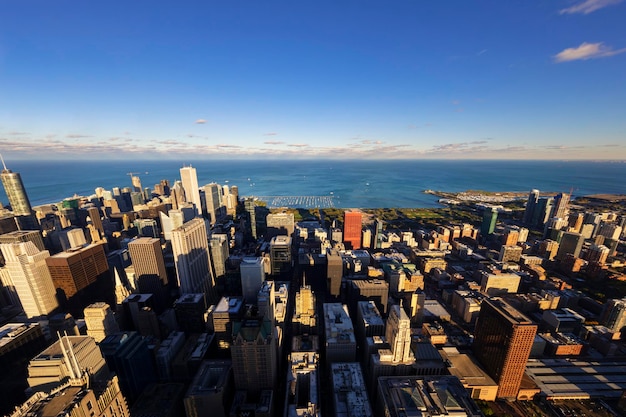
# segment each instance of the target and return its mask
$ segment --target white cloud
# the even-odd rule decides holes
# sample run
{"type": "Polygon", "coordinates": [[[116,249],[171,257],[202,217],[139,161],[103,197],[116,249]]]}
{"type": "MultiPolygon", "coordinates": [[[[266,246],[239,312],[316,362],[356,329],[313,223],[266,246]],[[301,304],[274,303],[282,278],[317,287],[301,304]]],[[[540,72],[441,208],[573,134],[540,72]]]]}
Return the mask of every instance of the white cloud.
{"type": "Polygon", "coordinates": [[[573,14],[577,13],[588,14],[605,7],[617,4],[622,2],[622,0],[586,0],[581,3],[572,6],[564,9],[560,10],[560,14],[573,14]]]}
{"type": "Polygon", "coordinates": [[[193,123],[198,124],[203,124],[207,123],[207,120],[203,119],[198,119],[193,123]]]}
{"type": "Polygon", "coordinates": [[[567,48],[555,55],[554,56],[554,61],[558,63],[579,60],[584,60],[608,57],[626,52],[626,48],[614,50],[609,46],[605,46],[602,42],[596,43],[589,43],[585,42],[575,48],[567,48]]]}

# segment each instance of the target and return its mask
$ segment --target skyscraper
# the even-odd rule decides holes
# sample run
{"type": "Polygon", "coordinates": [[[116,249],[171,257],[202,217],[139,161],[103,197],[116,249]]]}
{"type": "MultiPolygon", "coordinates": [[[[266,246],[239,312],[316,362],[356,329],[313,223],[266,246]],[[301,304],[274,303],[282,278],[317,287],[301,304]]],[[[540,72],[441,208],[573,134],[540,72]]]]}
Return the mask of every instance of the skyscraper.
{"type": "Polygon", "coordinates": [[[339,297],[341,288],[341,283],[343,275],[343,260],[338,251],[330,248],[327,252],[327,286],[329,294],[335,297],[339,297]]]}
{"type": "Polygon", "coordinates": [[[360,212],[350,211],[345,211],[344,214],[344,220],[343,239],[344,243],[349,244],[349,249],[361,249],[361,239],[362,235],[361,231],[362,227],[362,215],[360,212]]]}
{"type": "Polygon", "coordinates": [[[137,176],[131,175],[132,188],[134,192],[142,192],[142,187],[140,178],[137,176]]]}
{"type": "Polygon", "coordinates": [[[253,197],[246,197],[244,200],[244,206],[245,210],[248,215],[250,233],[253,239],[257,240],[257,229],[256,206],[256,199],[253,197]]]}
{"type": "Polygon", "coordinates": [[[565,193],[558,193],[554,198],[554,208],[553,212],[552,217],[563,218],[563,219],[567,218],[569,211],[569,205],[570,195],[565,193]]]}
{"type": "Polygon", "coordinates": [[[107,279],[109,269],[103,243],[98,243],[74,250],[59,253],[47,258],[46,262],[55,286],[63,290],[65,295],[68,299],[97,281],[100,276],[106,273],[107,279]]]}
{"type": "Polygon", "coordinates": [[[210,244],[212,263],[214,269],[215,275],[216,280],[224,276],[226,272],[226,262],[229,256],[229,245],[228,236],[225,234],[212,234],[210,238],[210,244]]]}
{"type": "Polygon", "coordinates": [[[15,215],[21,230],[27,229],[30,230],[38,229],[38,223],[35,217],[23,183],[20,174],[7,169],[2,158],[3,168],[4,168],[0,174],[0,177],[2,182],[13,213],[15,215]]]}
{"type": "Polygon", "coordinates": [[[195,293],[204,293],[210,301],[214,284],[212,274],[211,262],[209,253],[208,240],[206,226],[204,219],[197,217],[185,223],[179,228],[172,230],[172,247],[178,280],[178,285],[182,294],[195,293]]]}
{"type": "Polygon", "coordinates": [[[538,203],[540,193],[538,189],[534,189],[530,191],[530,192],[528,197],[524,214],[523,221],[526,224],[532,224],[533,220],[534,213],[538,203]]]}
{"type": "Polygon", "coordinates": [[[572,254],[575,257],[579,257],[581,252],[584,241],[584,236],[578,233],[572,232],[565,232],[562,236],[556,256],[556,259],[560,261],[564,260],[568,254],[572,254]]]}
{"type": "Polygon", "coordinates": [[[80,378],[85,370],[89,370],[91,381],[102,383],[108,379],[110,375],[108,368],[100,350],[92,336],[62,336],[51,345],[32,359],[28,367],[28,384],[34,392],[48,392],[63,385],[70,379],[80,378]]]}
{"type": "Polygon", "coordinates": [[[147,277],[154,276],[165,286],[168,282],[163,254],[160,242],[160,240],[156,238],[142,237],[129,242],[128,249],[130,255],[134,266],[135,272],[139,287],[139,292],[146,292],[147,289],[142,289],[141,284],[142,277],[147,277]]]}
{"type": "Polygon", "coordinates": [[[32,209],[20,175],[19,173],[13,172],[4,165],[4,160],[2,160],[4,169],[3,169],[0,175],[9,203],[14,214],[20,216],[28,216],[32,214],[32,209]]]}
{"type": "Polygon", "coordinates": [[[84,317],[88,335],[94,338],[96,342],[100,342],[107,336],[119,331],[119,327],[114,315],[109,305],[103,302],[98,302],[87,306],[84,310],[84,317]]]}
{"type": "Polygon", "coordinates": [[[246,303],[256,303],[257,299],[257,295],[262,286],[262,285],[265,280],[264,266],[261,257],[244,257],[240,265],[240,269],[242,293],[246,303]]]}
{"type": "Polygon", "coordinates": [[[278,275],[290,271],[292,264],[292,255],[291,250],[292,239],[291,237],[279,235],[272,238],[270,242],[271,275],[278,275]]]}
{"type": "Polygon", "coordinates": [[[273,326],[267,318],[261,317],[247,316],[241,321],[234,323],[232,334],[234,339],[231,349],[235,386],[237,390],[246,390],[252,393],[258,393],[264,389],[273,389],[276,383],[278,364],[276,341],[273,326]]]}
{"type": "Polygon", "coordinates": [[[616,299],[612,299],[607,302],[602,313],[600,321],[605,326],[615,332],[621,332],[624,327],[626,327],[626,298],[620,300],[616,299]]]}
{"type": "Polygon", "coordinates": [[[473,347],[475,355],[487,372],[498,384],[497,398],[516,398],[538,327],[528,318],[505,302],[502,298],[495,297],[483,300],[475,329],[473,347]]]}
{"type": "Polygon", "coordinates": [[[498,213],[496,209],[492,208],[493,209],[486,208],[483,212],[483,218],[481,226],[481,234],[483,238],[485,238],[494,232],[497,220],[498,213]]]}
{"type": "Polygon", "coordinates": [[[198,215],[202,216],[202,208],[199,191],[196,169],[190,166],[188,167],[184,167],[180,169],[180,173],[183,187],[185,194],[186,201],[194,204],[198,215]]]}
{"type": "Polygon", "coordinates": [[[131,403],[140,395],[144,388],[157,380],[153,357],[144,339],[136,332],[125,332],[121,333],[116,333],[108,336],[101,342],[99,346],[103,356],[110,370],[116,373],[119,378],[120,387],[124,395],[131,403]]]}
{"type": "Polygon", "coordinates": [[[220,202],[220,197],[221,189],[220,185],[215,183],[211,183],[204,186],[204,189],[207,213],[210,224],[213,225],[217,222],[217,220],[221,219],[225,213],[225,207],[223,211],[220,202]]]}
{"type": "Polygon", "coordinates": [[[31,242],[0,244],[0,249],[5,259],[7,271],[27,317],[32,318],[47,315],[54,311],[58,306],[55,286],[45,260],[51,256],[48,251],[41,251],[31,242]]]}
{"type": "Polygon", "coordinates": [[[294,334],[317,334],[316,298],[310,286],[303,283],[299,292],[296,293],[295,304],[295,309],[294,316],[292,320],[294,324],[294,334]]]}
{"type": "Polygon", "coordinates": [[[266,220],[267,228],[266,239],[270,239],[275,236],[280,235],[292,236],[295,228],[294,223],[294,213],[289,213],[284,212],[282,213],[271,213],[267,215],[266,220]]]}
{"type": "Polygon", "coordinates": [[[411,332],[410,319],[402,307],[398,305],[394,305],[390,310],[386,325],[385,336],[390,346],[393,357],[392,362],[406,362],[413,359],[413,355],[411,349],[411,332]]]}

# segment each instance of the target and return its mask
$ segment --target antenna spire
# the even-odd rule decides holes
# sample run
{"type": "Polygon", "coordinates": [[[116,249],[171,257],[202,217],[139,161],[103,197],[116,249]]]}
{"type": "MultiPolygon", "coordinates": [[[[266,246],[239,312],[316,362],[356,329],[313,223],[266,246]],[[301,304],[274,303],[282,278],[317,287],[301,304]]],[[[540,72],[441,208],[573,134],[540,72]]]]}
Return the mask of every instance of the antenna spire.
{"type": "Polygon", "coordinates": [[[4,160],[1,154],[0,155],[0,159],[4,168],[4,170],[7,170],[7,168],[4,160]]]}

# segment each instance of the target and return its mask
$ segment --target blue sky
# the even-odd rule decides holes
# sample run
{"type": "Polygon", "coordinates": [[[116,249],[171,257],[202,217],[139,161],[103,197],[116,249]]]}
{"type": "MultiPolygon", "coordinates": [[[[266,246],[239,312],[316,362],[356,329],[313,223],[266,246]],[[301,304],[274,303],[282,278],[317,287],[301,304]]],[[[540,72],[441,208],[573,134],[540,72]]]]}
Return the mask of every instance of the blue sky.
{"type": "Polygon", "coordinates": [[[98,2],[21,0],[0,2],[0,151],[6,159],[131,158],[391,158],[556,159],[626,159],[626,0],[361,1],[261,1],[200,2],[120,1],[98,2]]]}

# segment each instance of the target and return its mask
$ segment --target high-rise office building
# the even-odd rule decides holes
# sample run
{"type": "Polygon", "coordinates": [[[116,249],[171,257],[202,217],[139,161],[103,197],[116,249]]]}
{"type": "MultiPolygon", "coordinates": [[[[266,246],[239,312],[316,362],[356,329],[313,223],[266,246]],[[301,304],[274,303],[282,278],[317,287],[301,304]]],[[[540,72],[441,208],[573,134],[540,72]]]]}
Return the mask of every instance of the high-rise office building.
{"type": "Polygon", "coordinates": [[[295,228],[294,217],[293,213],[282,212],[284,213],[271,213],[267,215],[266,220],[267,228],[266,239],[270,239],[275,236],[280,235],[292,236],[295,228]]]}
{"type": "MultiPolygon", "coordinates": [[[[137,230],[139,237],[146,237],[157,238],[160,236],[160,232],[157,223],[155,219],[136,219],[133,223],[137,230]]],[[[159,214],[164,212],[158,211],[159,214]]]]}
{"type": "Polygon", "coordinates": [[[212,265],[214,269],[214,275],[216,282],[221,280],[224,276],[226,272],[226,262],[229,256],[229,245],[228,236],[225,234],[212,234],[209,241],[212,261],[212,265]]]}
{"type": "Polygon", "coordinates": [[[188,167],[184,167],[180,169],[180,173],[181,177],[182,185],[184,189],[186,201],[195,205],[196,211],[198,215],[202,216],[202,206],[201,202],[197,177],[196,169],[190,166],[188,167]]]}
{"type": "Polygon", "coordinates": [[[516,398],[537,330],[537,325],[524,315],[505,302],[502,298],[495,297],[483,300],[475,329],[473,348],[477,358],[491,377],[498,383],[498,398],[516,398]]]}
{"type": "Polygon", "coordinates": [[[606,303],[601,316],[600,321],[606,327],[615,332],[621,332],[624,327],[626,327],[626,298],[622,299],[611,299],[606,303]]]}
{"type": "Polygon", "coordinates": [[[273,389],[276,383],[277,378],[278,362],[276,340],[272,323],[266,318],[247,314],[244,319],[233,324],[233,343],[231,349],[232,363],[234,374],[235,386],[237,390],[246,390],[257,395],[262,389],[273,389]]]}
{"type": "Polygon", "coordinates": [[[298,293],[296,293],[295,304],[295,310],[292,322],[295,324],[294,329],[294,334],[317,334],[316,298],[310,286],[303,283],[298,293]]]}
{"type": "Polygon", "coordinates": [[[6,263],[5,267],[25,313],[30,318],[48,315],[57,309],[56,288],[45,261],[51,256],[48,251],[41,251],[31,242],[23,242],[21,243],[2,243],[0,247],[6,263]]]}
{"type": "Polygon", "coordinates": [[[204,294],[200,293],[198,294],[185,294],[176,300],[173,307],[176,315],[176,320],[181,330],[182,330],[188,335],[194,333],[202,333],[207,331],[207,324],[205,316],[207,311],[206,299],[204,294]]]}
{"type": "Polygon", "coordinates": [[[24,230],[14,231],[0,235],[0,243],[7,243],[32,242],[40,251],[44,251],[45,249],[41,232],[37,230],[28,231],[24,230]]]}
{"type": "Polygon", "coordinates": [[[349,244],[349,249],[361,249],[362,225],[362,216],[361,212],[349,211],[344,212],[343,242],[348,246],[349,244]]]}
{"type": "Polygon", "coordinates": [[[122,332],[107,336],[99,345],[103,356],[110,370],[117,374],[122,392],[127,399],[132,403],[137,399],[145,387],[157,381],[156,373],[153,356],[144,339],[136,332],[122,332]]]}
{"type": "Polygon", "coordinates": [[[485,238],[490,235],[494,232],[497,220],[498,211],[494,208],[486,208],[483,212],[483,219],[481,225],[481,237],[485,238]]]}
{"type": "Polygon", "coordinates": [[[34,230],[39,229],[39,225],[33,211],[20,175],[19,173],[13,172],[5,166],[2,158],[3,168],[4,168],[0,174],[0,178],[3,184],[12,211],[21,230],[34,230]]]}
{"type": "Polygon", "coordinates": [[[216,305],[211,307],[209,318],[209,324],[212,325],[213,331],[217,340],[217,345],[221,352],[226,351],[231,348],[233,337],[233,323],[240,321],[244,311],[244,302],[243,297],[222,297],[216,305]]]}
{"type": "Polygon", "coordinates": [[[544,225],[552,215],[554,206],[554,197],[549,197],[547,198],[540,198],[537,203],[534,209],[531,224],[536,227],[540,227],[544,225]]]}
{"type": "Polygon", "coordinates": [[[239,201],[238,187],[234,185],[229,187],[227,184],[222,187],[222,205],[226,207],[226,214],[235,217],[237,208],[239,201]]]}
{"type": "Polygon", "coordinates": [[[204,293],[210,300],[214,284],[212,274],[211,262],[209,252],[207,231],[204,219],[200,218],[195,218],[176,229],[172,230],[172,246],[179,287],[182,294],[193,293],[204,293]]]}
{"type": "Polygon", "coordinates": [[[384,224],[382,220],[378,218],[374,220],[374,226],[375,230],[374,235],[373,242],[372,246],[377,249],[381,248],[383,233],[384,224]]]}
{"type": "Polygon", "coordinates": [[[89,383],[85,371],[81,377],[70,380],[65,386],[48,393],[39,393],[32,397],[12,413],[10,417],[55,416],[79,416],[102,417],[130,417],[127,401],[120,390],[118,377],[113,375],[104,383],[93,385],[89,383]]]}
{"type": "Polygon", "coordinates": [[[343,275],[343,260],[338,251],[330,248],[327,252],[327,286],[329,294],[335,297],[339,297],[341,288],[341,283],[343,275]]]}
{"type": "Polygon", "coordinates": [[[221,204],[220,193],[221,195],[221,186],[215,183],[210,183],[203,187],[205,195],[206,209],[209,221],[212,226],[225,215],[225,210],[221,204]]]}
{"type": "MultiPolygon", "coordinates": [[[[173,211],[178,209],[185,204],[185,191],[181,181],[176,181],[170,190],[170,200],[173,211]]],[[[194,215],[196,212],[194,209],[194,215]]]]}
{"type": "Polygon", "coordinates": [[[168,211],[168,213],[159,212],[160,222],[161,220],[161,226],[165,240],[170,241],[171,239],[172,230],[177,229],[185,223],[191,220],[195,217],[195,210],[191,206],[187,207],[184,206],[179,209],[174,210],[174,209],[168,211]]]}
{"type": "Polygon", "coordinates": [[[244,257],[240,265],[240,269],[242,293],[246,303],[257,303],[257,295],[265,280],[265,273],[262,257],[244,257]]]}
{"type": "Polygon", "coordinates": [[[63,251],[67,251],[74,248],[78,248],[83,246],[87,244],[87,242],[83,228],[74,227],[70,227],[72,228],[65,229],[59,232],[59,237],[61,245],[63,251]]]}
{"type": "Polygon", "coordinates": [[[17,216],[28,216],[32,215],[32,208],[22,181],[20,174],[16,172],[13,172],[4,165],[4,168],[0,174],[1,179],[13,213],[17,216]]]}
{"type": "Polygon", "coordinates": [[[265,316],[269,319],[271,323],[275,322],[276,293],[274,281],[265,281],[262,286],[257,295],[257,304],[259,315],[265,316]]]}
{"type": "Polygon", "coordinates": [[[270,249],[271,271],[271,275],[278,275],[282,273],[287,272],[291,269],[292,263],[292,255],[291,250],[292,238],[288,236],[280,236],[280,235],[272,238],[270,242],[270,249]]]}
{"type": "Polygon", "coordinates": [[[568,218],[569,208],[570,195],[565,193],[558,193],[554,198],[554,209],[551,217],[564,218],[568,218]]]}
{"type": "Polygon", "coordinates": [[[48,392],[64,384],[70,379],[80,378],[85,370],[89,370],[92,380],[101,382],[109,378],[109,371],[101,352],[93,338],[89,336],[62,336],[54,343],[32,359],[28,367],[28,384],[34,392],[48,392]]]}
{"type": "Polygon", "coordinates": [[[556,256],[556,260],[563,261],[569,253],[576,257],[580,257],[581,252],[584,241],[584,236],[578,233],[572,232],[566,232],[562,235],[561,239],[556,256]]]}
{"type": "Polygon", "coordinates": [[[253,239],[257,239],[257,227],[256,204],[256,198],[252,197],[246,197],[244,200],[244,208],[247,214],[248,220],[248,224],[249,222],[248,228],[253,239]]]}
{"type": "Polygon", "coordinates": [[[104,243],[98,243],[56,254],[46,259],[46,263],[56,287],[64,291],[65,297],[68,299],[97,281],[99,276],[109,271],[106,255],[104,251],[104,243]]]}
{"type": "Polygon", "coordinates": [[[140,293],[150,293],[155,295],[155,301],[160,307],[165,303],[168,280],[163,253],[161,246],[160,239],[146,237],[142,237],[129,242],[128,246],[128,250],[134,266],[136,287],[140,293]]]}
{"type": "Polygon", "coordinates": [[[535,210],[539,201],[540,192],[536,188],[530,191],[527,201],[524,214],[523,221],[526,224],[533,224],[533,218],[535,210]]]}
{"type": "Polygon", "coordinates": [[[385,336],[391,348],[392,356],[392,362],[405,362],[413,360],[413,355],[411,349],[411,332],[410,319],[402,307],[398,305],[394,305],[390,310],[386,325],[385,336]]]}
{"type": "Polygon", "coordinates": [[[359,279],[349,281],[348,292],[349,303],[351,311],[356,312],[357,305],[359,301],[367,301],[371,300],[375,302],[377,307],[383,314],[387,314],[387,307],[389,295],[389,283],[382,279],[359,279]]]}
{"type": "Polygon", "coordinates": [[[84,317],[88,335],[94,338],[96,342],[100,342],[107,336],[119,331],[119,326],[109,305],[103,302],[98,302],[87,306],[84,310],[84,317]]]}
{"type": "Polygon", "coordinates": [[[610,253],[610,249],[604,245],[599,245],[593,244],[588,250],[586,254],[585,259],[590,262],[594,262],[598,264],[603,265],[606,261],[610,253]]]}
{"type": "Polygon", "coordinates": [[[140,178],[137,176],[131,175],[132,188],[134,192],[142,192],[142,187],[140,178]]]}

